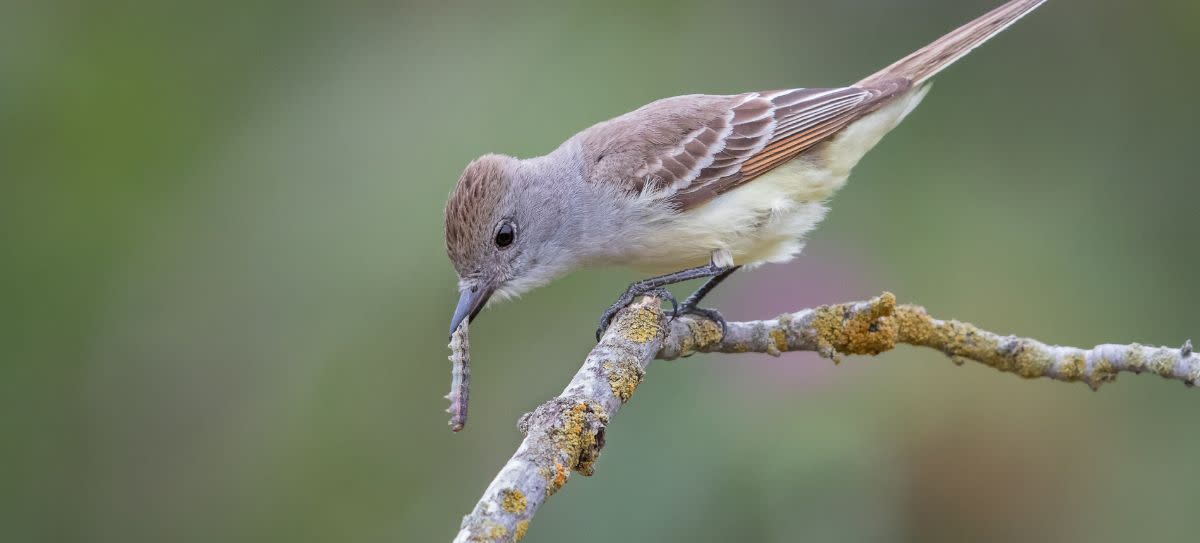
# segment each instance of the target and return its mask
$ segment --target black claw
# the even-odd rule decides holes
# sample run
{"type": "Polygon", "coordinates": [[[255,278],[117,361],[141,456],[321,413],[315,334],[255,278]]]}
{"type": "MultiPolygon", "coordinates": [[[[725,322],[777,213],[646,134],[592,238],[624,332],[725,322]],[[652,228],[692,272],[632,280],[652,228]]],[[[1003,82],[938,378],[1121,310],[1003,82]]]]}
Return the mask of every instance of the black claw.
{"type": "Polygon", "coordinates": [[[689,314],[697,315],[701,317],[712,321],[720,327],[723,337],[727,330],[727,324],[725,319],[719,311],[714,309],[697,307],[686,301],[674,314],[674,318],[689,314]]]}
{"type": "Polygon", "coordinates": [[[604,333],[611,324],[617,313],[630,304],[637,295],[637,290],[632,286],[618,298],[619,299],[602,313],[596,333],[596,341],[599,342],[604,333]]]}
{"type": "Polygon", "coordinates": [[[697,313],[720,324],[723,334],[725,329],[725,321],[716,311],[696,308],[697,304],[703,297],[738,267],[723,268],[711,263],[706,265],[648,278],[630,285],[617,301],[602,314],[595,338],[600,340],[618,312],[631,303],[635,297],[642,295],[650,295],[669,301],[672,306],[672,318],[687,313],[697,313]],[[709,280],[683,302],[682,308],[675,298],[664,286],[707,276],[709,280]]]}
{"type": "Polygon", "coordinates": [[[609,326],[617,313],[628,304],[628,302],[622,303],[625,297],[623,295],[621,300],[619,300],[603,312],[600,319],[598,327],[595,333],[596,341],[599,342],[603,334],[609,326]]]}
{"type": "Polygon", "coordinates": [[[668,290],[665,288],[662,287],[654,289],[645,292],[644,295],[653,296],[668,301],[672,308],[671,314],[674,315],[679,309],[679,305],[674,295],[668,290]]]}
{"type": "Polygon", "coordinates": [[[596,342],[600,341],[604,333],[611,324],[612,321],[619,312],[631,303],[638,296],[646,295],[656,297],[668,301],[672,307],[672,315],[676,314],[679,309],[679,304],[673,294],[665,288],[660,287],[645,289],[641,289],[630,287],[618,300],[602,313],[598,327],[596,331],[596,342]]]}

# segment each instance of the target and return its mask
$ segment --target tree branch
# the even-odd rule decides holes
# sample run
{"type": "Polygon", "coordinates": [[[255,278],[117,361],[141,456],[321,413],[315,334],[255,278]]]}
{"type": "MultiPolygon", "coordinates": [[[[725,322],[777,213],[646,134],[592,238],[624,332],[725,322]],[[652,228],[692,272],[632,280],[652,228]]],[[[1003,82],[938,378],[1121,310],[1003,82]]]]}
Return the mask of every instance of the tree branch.
{"type": "Polygon", "coordinates": [[[522,417],[518,426],[527,435],[516,452],[491,483],[472,512],[464,518],[455,542],[483,541],[510,542],[523,537],[535,512],[545,500],[565,484],[572,470],[590,476],[604,442],[604,433],[611,416],[632,396],[651,360],[657,358],[670,360],[700,352],[744,353],[757,352],[775,355],[785,351],[813,351],[836,362],[842,355],[876,355],[902,344],[935,348],[959,364],[969,360],[1028,378],[1046,377],[1067,382],[1081,381],[1096,389],[1122,372],[1149,372],[1193,386],[1200,378],[1200,355],[1193,355],[1190,341],[1178,348],[1107,344],[1088,349],[1047,345],[1034,339],[999,335],[960,321],[932,319],[921,306],[897,305],[894,295],[885,293],[868,301],[816,307],[769,320],[728,323],[725,334],[711,321],[687,317],[667,321],[655,298],[642,298],[623,311],[589,355],[563,393],[522,417]]]}

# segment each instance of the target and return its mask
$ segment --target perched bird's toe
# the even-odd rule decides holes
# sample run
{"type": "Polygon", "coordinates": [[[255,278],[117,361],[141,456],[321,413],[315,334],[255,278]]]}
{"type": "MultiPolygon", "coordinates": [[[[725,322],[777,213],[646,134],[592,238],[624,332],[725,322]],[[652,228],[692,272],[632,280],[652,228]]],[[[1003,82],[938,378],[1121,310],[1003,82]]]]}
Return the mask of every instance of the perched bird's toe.
{"type": "Polygon", "coordinates": [[[668,302],[672,305],[671,315],[678,314],[680,307],[676,298],[670,291],[663,287],[646,288],[642,289],[630,287],[618,300],[602,313],[596,333],[596,340],[599,341],[618,313],[639,296],[652,296],[668,302]]]}
{"type": "Polygon", "coordinates": [[[672,308],[671,314],[676,314],[679,310],[680,306],[676,298],[670,291],[662,287],[649,290],[643,293],[643,295],[653,296],[660,299],[669,302],[672,308]]]}
{"type": "Polygon", "coordinates": [[[716,309],[698,307],[686,303],[675,311],[674,316],[676,318],[686,315],[695,315],[714,322],[719,326],[723,337],[726,331],[726,321],[722,314],[716,309]]]}
{"type": "Polygon", "coordinates": [[[599,325],[595,332],[596,341],[599,342],[604,333],[610,325],[617,313],[627,305],[627,303],[622,303],[619,300],[603,312],[600,318],[599,325]]]}

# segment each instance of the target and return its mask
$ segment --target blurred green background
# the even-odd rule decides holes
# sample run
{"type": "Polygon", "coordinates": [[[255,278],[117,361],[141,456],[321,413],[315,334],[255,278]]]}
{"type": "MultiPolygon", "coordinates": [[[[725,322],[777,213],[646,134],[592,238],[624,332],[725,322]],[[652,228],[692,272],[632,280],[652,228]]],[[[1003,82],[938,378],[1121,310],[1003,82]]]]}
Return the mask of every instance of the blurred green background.
{"type": "MultiPolygon", "coordinates": [[[[447,541],[517,443],[516,418],[559,391],[587,353],[596,316],[635,275],[621,270],[586,271],[485,312],[473,327],[474,383],[470,424],[457,436],[446,428],[446,326],[457,295],[442,241],[442,206],[463,165],[482,152],[539,155],[586,126],[666,95],[849,84],[990,8],[1000,0],[505,3],[248,1],[236,2],[5,2],[0,9],[0,535],[3,541],[447,541]]],[[[1022,379],[978,366],[956,367],[935,351],[905,349],[834,366],[811,355],[704,357],[653,365],[642,388],[614,421],[594,478],[578,476],[537,515],[526,541],[1193,541],[1200,494],[1200,396],[1176,382],[1126,375],[1097,394],[1080,385],[1022,379]]],[[[924,104],[864,161],[799,260],[735,276],[713,299],[732,318],[764,317],[814,304],[861,299],[887,289],[940,315],[1067,345],[1126,342],[1176,345],[1200,333],[1195,307],[1199,186],[1195,171],[1200,4],[1192,0],[1105,1],[1055,0],[942,75],[924,104]]]]}

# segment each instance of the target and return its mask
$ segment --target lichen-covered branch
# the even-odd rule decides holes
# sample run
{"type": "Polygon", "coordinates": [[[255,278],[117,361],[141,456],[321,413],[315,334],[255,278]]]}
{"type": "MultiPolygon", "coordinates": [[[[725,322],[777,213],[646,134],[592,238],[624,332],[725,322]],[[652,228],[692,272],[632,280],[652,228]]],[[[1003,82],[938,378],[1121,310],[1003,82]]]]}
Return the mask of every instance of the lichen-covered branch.
{"type": "Polygon", "coordinates": [[[561,394],[522,417],[518,425],[525,437],[518,449],[484,492],[483,496],[471,513],[464,518],[455,542],[504,542],[520,540],[528,528],[530,519],[545,500],[563,486],[572,472],[591,476],[594,462],[604,444],[605,428],[610,418],[632,394],[640,382],[646,367],[657,355],[664,339],[665,321],[657,299],[643,297],[620,314],[585,360],[583,365],[561,394]]]}
{"type": "Polygon", "coordinates": [[[868,301],[826,306],[804,310],[770,320],[729,323],[723,338],[716,325],[708,321],[688,318],[672,321],[659,358],[672,359],[698,352],[744,353],[757,352],[776,354],[785,351],[813,351],[836,361],[842,355],[875,355],[901,344],[934,348],[946,354],[957,364],[973,361],[1028,378],[1044,377],[1067,382],[1083,381],[1095,390],[1122,372],[1138,373],[1149,372],[1193,386],[1200,378],[1200,355],[1193,355],[1190,340],[1181,347],[1105,344],[1088,349],[1049,345],[1033,339],[1014,336],[1003,336],[960,321],[934,319],[920,306],[898,304],[890,292],[868,301]]]}
{"type": "Polygon", "coordinates": [[[633,395],[651,359],[674,359],[701,352],[778,354],[785,351],[813,351],[836,361],[841,355],[876,355],[902,344],[935,348],[960,364],[968,360],[1028,378],[1046,377],[1067,382],[1081,381],[1095,389],[1124,372],[1149,372],[1193,386],[1200,378],[1200,355],[1193,354],[1190,341],[1179,347],[1103,344],[1090,349],[1047,345],[1033,339],[999,335],[960,321],[934,319],[920,306],[897,305],[894,295],[885,293],[868,301],[824,306],[783,315],[771,320],[728,323],[724,335],[714,322],[690,317],[667,320],[655,298],[642,298],[623,311],[589,355],[563,393],[522,417],[518,426],[527,436],[490,485],[472,512],[464,518],[455,542],[507,542],[522,539],[536,510],[565,483],[572,472],[590,475],[604,442],[606,427],[614,413],[633,395]]]}

